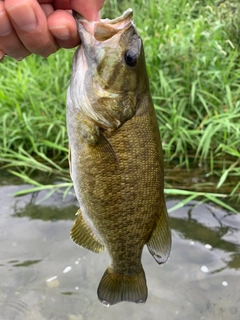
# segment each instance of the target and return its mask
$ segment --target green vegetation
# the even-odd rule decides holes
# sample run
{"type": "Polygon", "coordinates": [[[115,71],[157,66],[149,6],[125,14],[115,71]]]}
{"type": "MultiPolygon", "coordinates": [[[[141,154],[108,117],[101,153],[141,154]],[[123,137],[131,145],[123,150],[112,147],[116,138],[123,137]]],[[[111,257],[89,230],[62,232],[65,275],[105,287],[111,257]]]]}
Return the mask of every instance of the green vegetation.
{"type": "MultiPolygon", "coordinates": [[[[236,203],[240,198],[240,57],[239,53],[240,37],[240,5],[238,0],[227,1],[145,0],[126,1],[106,0],[102,16],[115,17],[128,7],[134,8],[134,21],[143,39],[152,92],[162,138],[166,165],[166,193],[187,196],[183,202],[200,196],[203,201],[211,200],[229,209],[225,200],[219,200],[229,195],[233,199],[232,206],[237,207],[236,203]],[[182,180],[181,182],[167,177],[172,174],[182,180]],[[186,182],[186,172],[191,172],[186,182]],[[200,168],[201,172],[195,169],[200,168]]],[[[63,186],[71,186],[67,165],[67,152],[68,146],[65,121],[65,97],[70,78],[72,57],[74,50],[62,50],[46,59],[32,55],[20,63],[7,58],[0,65],[0,159],[2,166],[35,185],[38,190],[44,187],[41,183],[29,178],[35,172],[44,172],[48,174],[56,174],[63,182],[63,186]]],[[[54,191],[57,185],[47,187],[54,191]]]]}

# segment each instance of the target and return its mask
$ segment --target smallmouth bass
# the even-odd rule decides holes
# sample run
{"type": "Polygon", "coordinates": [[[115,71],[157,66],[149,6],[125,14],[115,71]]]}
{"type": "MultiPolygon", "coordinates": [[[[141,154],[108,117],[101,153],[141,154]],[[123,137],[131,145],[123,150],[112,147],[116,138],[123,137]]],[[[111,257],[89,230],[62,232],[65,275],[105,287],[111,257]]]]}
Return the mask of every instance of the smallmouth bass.
{"type": "Polygon", "coordinates": [[[132,9],[128,9],[122,16],[112,20],[106,19],[91,23],[75,13],[81,44],[74,55],[71,80],[67,95],[67,125],[70,149],[70,171],[80,208],[77,214],[77,218],[71,231],[71,237],[79,245],[95,252],[103,252],[106,248],[110,256],[110,263],[101,280],[97,290],[99,301],[108,306],[123,301],[143,303],[147,300],[147,288],[145,275],[141,261],[142,250],[145,244],[159,265],[167,260],[171,249],[171,234],[168,223],[168,216],[164,197],[163,164],[161,143],[157,121],[150,93],[142,41],[132,20],[132,9]]]}

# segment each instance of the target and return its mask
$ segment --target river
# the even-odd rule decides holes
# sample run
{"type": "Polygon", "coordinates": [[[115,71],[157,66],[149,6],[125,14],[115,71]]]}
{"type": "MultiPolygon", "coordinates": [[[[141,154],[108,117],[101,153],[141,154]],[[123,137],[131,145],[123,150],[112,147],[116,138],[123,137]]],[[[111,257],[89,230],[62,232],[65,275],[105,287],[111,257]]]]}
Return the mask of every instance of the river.
{"type": "MultiPolygon", "coordinates": [[[[96,254],[81,248],[71,241],[69,234],[78,205],[74,195],[70,193],[63,199],[62,194],[56,193],[47,199],[43,200],[46,195],[45,191],[14,198],[14,192],[30,187],[26,185],[16,184],[12,179],[2,179],[0,191],[0,320],[121,320],[125,319],[148,320],[158,319],[167,320],[240,320],[240,215],[235,215],[209,204],[197,205],[197,202],[192,202],[170,214],[170,224],[172,229],[173,243],[170,259],[166,264],[158,266],[145,247],[143,254],[143,264],[147,279],[149,294],[146,304],[140,305],[124,302],[109,308],[103,307],[97,298],[96,292],[98,284],[107,266],[109,258],[107,253],[96,254]]],[[[179,201],[170,197],[166,202],[169,209],[179,201]]]]}

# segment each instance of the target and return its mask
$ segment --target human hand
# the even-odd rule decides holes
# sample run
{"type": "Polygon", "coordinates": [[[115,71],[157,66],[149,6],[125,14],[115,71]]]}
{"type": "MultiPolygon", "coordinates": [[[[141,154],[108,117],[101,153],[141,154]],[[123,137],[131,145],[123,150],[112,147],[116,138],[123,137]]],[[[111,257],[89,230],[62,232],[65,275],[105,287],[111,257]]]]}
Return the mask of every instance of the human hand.
{"type": "Polygon", "coordinates": [[[33,53],[46,57],[58,50],[58,48],[70,48],[74,47],[80,43],[75,20],[71,14],[71,10],[75,10],[88,20],[100,20],[99,12],[105,0],[15,0],[0,1],[0,60],[5,54],[14,58],[20,60],[33,53]]]}

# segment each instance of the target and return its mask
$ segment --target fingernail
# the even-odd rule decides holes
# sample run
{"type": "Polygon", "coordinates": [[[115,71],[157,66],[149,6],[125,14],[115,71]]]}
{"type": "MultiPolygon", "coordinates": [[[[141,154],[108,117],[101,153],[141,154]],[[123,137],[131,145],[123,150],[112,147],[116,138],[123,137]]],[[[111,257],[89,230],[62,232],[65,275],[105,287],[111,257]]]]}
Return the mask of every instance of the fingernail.
{"type": "MultiPolygon", "coordinates": [[[[28,6],[25,11],[24,14],[19,14],[19,5],[16,5],[8,9],[8,13],[9,12],[11,18],[14,22],[21,30],[26,31],[31,31],[35,29],[37,25],[37,19],[34,12],[33,8],[32,8],[28,6]]],[[[23,9],[24,8],[21,8],[21,12],[23,9]]]]}
{"type": "Polygon", "coordinates": [[[51,32],[54,36],[55,37],[61,40],[66,40],[70,38],[70,32],[68,28],[61,26],[55,26],[50,29],[51,32]]]}

